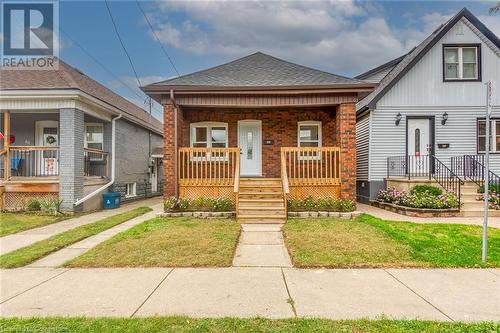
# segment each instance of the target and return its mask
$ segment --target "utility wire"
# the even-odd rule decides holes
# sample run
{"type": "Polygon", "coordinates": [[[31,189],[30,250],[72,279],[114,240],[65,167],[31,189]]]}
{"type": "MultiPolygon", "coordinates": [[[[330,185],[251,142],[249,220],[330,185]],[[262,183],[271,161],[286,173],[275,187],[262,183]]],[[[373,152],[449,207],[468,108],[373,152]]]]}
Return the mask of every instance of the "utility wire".
{"type": "MultiPolygon", "coordinates": [[[[86,55],[101,67],[102,69],[128,89],[140,99],[143,100],[145,96],[143,96],[137,92],[137,91],[124,81],[118,76],[112,72],[101,62],[88,51],[79,43],[66,32],[64,30],[60,29],[61,32],[74,44],[86,55]]],[[[152,104],[152,109],[162,115],[162,111],[156,108],[152,104]]]]}
{"type": "Polygon", "coordinates": [[[152,33],[159,45],[161,49],[165,55],[168,59],[172,67],[178,76],[180,76],[180,74],[175,65],[172,58],[170,56],[164,47],[158,36],[155,31],[150,21],[145,12],[140,4],[139,0],[136,0],[136,3],[143,15],[149,26],[152,33]]]}
{"type": "Polygon", "coordinates": [[[141,86],[141,82],[140,81],[138,75],[134,66],[131,58],[127,50],[119,33],[117,26],[115,22],[108,3],[108,0],[104,0],[105,4],[110,17],[112,23],[116,34],[121,45],[128,59],[130,64],[138,83],[139,87],[141,86]]]}

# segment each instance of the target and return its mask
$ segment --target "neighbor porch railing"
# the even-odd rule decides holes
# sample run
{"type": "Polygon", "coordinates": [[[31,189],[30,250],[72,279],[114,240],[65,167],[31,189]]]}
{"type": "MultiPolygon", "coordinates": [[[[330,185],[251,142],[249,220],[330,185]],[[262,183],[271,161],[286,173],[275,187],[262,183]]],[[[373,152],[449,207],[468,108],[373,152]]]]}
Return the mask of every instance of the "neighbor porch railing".
{"type": "Polygon", "coordinates": [[[230,186],[234,186],[234,191],[238,190],[240,148],[193,148],[183,147],[178,149],[178,173],[179,185],[183,186],[198,185],[230,186]]]}
{"type": "Polygon", "coordinates": [[[59,147],[29,146],[11,146],[6,150],[2,151],[2,156],[0,166],[1,172],[4,178],[15,177],[50,177],[59,175],[59,147]]]}
{"type": "Polygon", "coordinates": [[[100,150],[88,148],[84,148],[84,176],[89,177],[108,177],[108,160],[109,154],[106,152],[100,150]]]}
{"type": "Polygon", "coordinates": [[[327,185],[341,185],[341,155],[339,147],[281,147],[282,173],[284,182],[284,186],[304,186],[327,185]]]}

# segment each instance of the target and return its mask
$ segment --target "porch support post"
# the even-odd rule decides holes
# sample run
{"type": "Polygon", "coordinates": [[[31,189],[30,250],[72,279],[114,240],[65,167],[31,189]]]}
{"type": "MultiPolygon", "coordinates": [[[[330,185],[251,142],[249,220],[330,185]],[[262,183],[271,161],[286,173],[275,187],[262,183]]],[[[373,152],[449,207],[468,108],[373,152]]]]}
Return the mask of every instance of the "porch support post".
{"type": "Polygon", "coordinates": [[[355,103],[346,103],[338,105],[336,112],[336,140],[337,144],[340,148],[341,154],[340,166],[341,172],[341,198],[344,199],[356,200],[356,131],[356,108],[355,103]]]}
{"type": "Polygon", "coordinates": [[[178,157],[177,154],[180,141],[179,139],[182,133],[181,128],[182,118],[181,109],[171,101],[164,105],[164,150],[163,167],[165,184],[164,189],[164,198],[173,197],[178,197],[179,193],[178,191],[177,162],[178,157]]]}
{"type": "Polygon", "coordinates": [[[60,138],[59,173],[60,177],[59,186],[59,197],[62,201],[61,210],[66,211],[77,211],[82,209],[82,207],[74,207],[74,202],[83,197],[84,193],[84,112],[77,109],[60,109],[60,138]]]}
{"type": "Polygon", "coordinates": [[[5,155],[3,156],[4,160],[4,179],[7,180],[10,178],[10,173],[11,169],[10,162],[10,150],[9,152],[10,146],[10,112],[8,111],[4,111],[3,114],[3,124],[4,129],[3,130],[4,140],[3,150],[5,150],[5,155]]]}

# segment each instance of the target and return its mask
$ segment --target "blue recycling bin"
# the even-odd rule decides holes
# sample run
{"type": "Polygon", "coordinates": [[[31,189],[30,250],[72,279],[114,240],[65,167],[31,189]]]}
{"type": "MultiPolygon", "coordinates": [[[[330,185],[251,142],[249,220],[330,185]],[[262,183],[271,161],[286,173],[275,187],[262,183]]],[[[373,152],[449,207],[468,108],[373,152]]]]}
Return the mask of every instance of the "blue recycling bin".
{"type": "Polygon", "coordinates": [[[120,207],[120,193],[118,192],[108,192],[103,194],[103,208],[106,209],[115,209],[120,207]]]}

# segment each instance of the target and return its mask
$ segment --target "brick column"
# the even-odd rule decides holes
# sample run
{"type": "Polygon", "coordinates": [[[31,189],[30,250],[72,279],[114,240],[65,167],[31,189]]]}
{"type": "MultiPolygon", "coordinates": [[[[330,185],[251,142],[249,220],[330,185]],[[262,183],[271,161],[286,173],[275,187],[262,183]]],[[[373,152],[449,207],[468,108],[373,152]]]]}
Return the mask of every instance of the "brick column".
{"type": "Polygon", "coordinates": [[[66,211],[74,211],[81,210],[82,206],[74,207],[73,203],[77,200],[82,198],[84,193],[84,112],[77,109],[60,109],[59,132],[59,173],[60,177],[59,186],[59,197],[62,201],[61,210],[66,211]]]}
{"type": "Polygon", "coordinates": [[[342,183],[341,188],[341,199],[347,199],[356,200],[356,135],[355,131],[356,125],[356,110],[355,103],[346,103],[338,105],[336,112],[336,141],[341,150],[341,179],[342,183]]]}
{"type": "Polygon", "coordinates": [[[164,188],[164,197],[167,198],[173,196],[178,196],[177,171],[177,154],[176,147],[180,147],[178,143],[176,146],[176,142],[180,142],[179,138],[182,133],[181,129],[182,115],[181,110],[173,104],[166,104],[164,107],[164,154],[163,163],[164,179],[165,183],[164,188]],[[176,119],[176,114],[177,116],[177,122],[176,119]]]}

